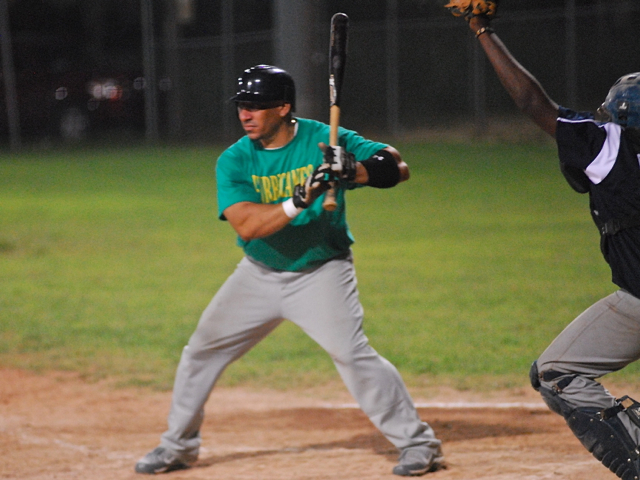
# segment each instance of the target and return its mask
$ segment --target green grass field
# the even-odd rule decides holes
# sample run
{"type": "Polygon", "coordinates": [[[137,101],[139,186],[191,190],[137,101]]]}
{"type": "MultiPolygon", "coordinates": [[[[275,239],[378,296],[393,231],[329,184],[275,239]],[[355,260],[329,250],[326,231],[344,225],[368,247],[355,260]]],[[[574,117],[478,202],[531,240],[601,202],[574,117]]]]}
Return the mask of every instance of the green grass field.
{"type": "MultiPolygon", "coordinates": [[[[366,313],[365,328],[373,346],[396,365],[410,385],[450,384],[463,388],[485,384],[505,386],[526,384],[529,365],[565,325],[590,304],[615,289],[598,247],[598,234],[589,217],[586,197],[574,193],[560,175],[554,146],[544,145],[395,143],[412,169],[412,179],[392,190],[361,189],[348,194],[348,219],[356,239],[354,248],[361,298],[366,313]]],[[[206,147],[61,150],[0,155],[0,364],[38,370],[63,369],[78,371],[90,379],[113,377],[122,383],[170,388],[180,353],[205,306],[242,256],[231,227],[217,219],[214,168],[219,149],[206,147]]],[[[282,387],[330,382],[338,378],[328,357],[294,325],[287,323],[226,371],[222,383],[282,387]]],[[[639,370],[633,365],[615,378],[632,382],[639,370]]]]}

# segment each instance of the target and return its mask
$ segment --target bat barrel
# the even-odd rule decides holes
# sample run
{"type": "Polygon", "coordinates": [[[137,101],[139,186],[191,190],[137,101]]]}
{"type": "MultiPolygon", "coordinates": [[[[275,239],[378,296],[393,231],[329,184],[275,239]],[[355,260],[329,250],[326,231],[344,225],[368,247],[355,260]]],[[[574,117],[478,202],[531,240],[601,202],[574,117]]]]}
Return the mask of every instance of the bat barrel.
{"type": "MultiPolygon", "coordinates": [[[[337,13],[333,15],[331,22],[331,36],[329,57],[330,113],[330,133],[329,144],[334,146],[338,145],[338,129],[340,117],[340,100],[346,60],[348,25],[348,16],[343,13],[337,13]]],[[[325,197],[323,203],[323,208],[328,211],[333,211],[337,208],[336,193],[336,188],[333,187],[325,193],[325,197]]]]}
{"type": "Polygon", "coordinates": [[[331,105],[340,105],[340,101],[346,61],[347,53],[348,24],[349,20],[347,15],[343,13],[337,13],[333,15],[331,22],[331,35],[329,61],[331,94],[330,95],[331,105]]]}

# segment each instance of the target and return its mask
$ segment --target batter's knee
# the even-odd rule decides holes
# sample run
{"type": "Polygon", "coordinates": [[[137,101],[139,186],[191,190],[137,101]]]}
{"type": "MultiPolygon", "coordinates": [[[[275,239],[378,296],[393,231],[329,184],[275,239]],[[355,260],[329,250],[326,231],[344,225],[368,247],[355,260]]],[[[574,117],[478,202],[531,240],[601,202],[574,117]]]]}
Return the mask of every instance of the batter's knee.
{"type": "Polygon", "coordinates": [[[356,345],[344,343],[341,345],[336,345],[332,348],[326,350],[336,365],[353,366],[363,361],[367,362],[374,358],[378,357],[377,352],[367,343],[364,342],[356,345]]]}

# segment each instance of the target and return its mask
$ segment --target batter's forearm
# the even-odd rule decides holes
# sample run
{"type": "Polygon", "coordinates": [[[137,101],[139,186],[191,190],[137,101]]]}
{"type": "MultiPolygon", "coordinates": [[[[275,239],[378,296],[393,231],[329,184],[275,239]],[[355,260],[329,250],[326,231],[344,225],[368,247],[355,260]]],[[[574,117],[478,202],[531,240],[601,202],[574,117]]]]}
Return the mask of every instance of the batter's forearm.
{"type": "Polygon", "coordinates": [[[398,150],[390,146],[384,149],[391,153],[395,159],[397,163],[400,175],[399,178],[399,183],[406,181],[410,178],[410,173],[409,168],[406,162],[402,158],[398,150]]]}
{"type": "MultiPolygon", "coordinates": [[[[398,183],[408,180],[410,176],[409,167],[403,160],[399,152],[393,147],[386,147],[385,150],[391,153],[396,162],[399,173],[399,178],[398,183]]],[[[367,170],[361,162],[357,162],[356,171],[356,176],[354,180],[355,183],[366,185],[369,184],[369,174],[367,170]]]]}
{"type": "Polygon", "coordinates": [[[266,237],[284,228],[292,219],[286,214],[282,204],[260,204],[249,202],[241,202],[228,207],[223,213],[238,235],[245,241],[266,237]]]}

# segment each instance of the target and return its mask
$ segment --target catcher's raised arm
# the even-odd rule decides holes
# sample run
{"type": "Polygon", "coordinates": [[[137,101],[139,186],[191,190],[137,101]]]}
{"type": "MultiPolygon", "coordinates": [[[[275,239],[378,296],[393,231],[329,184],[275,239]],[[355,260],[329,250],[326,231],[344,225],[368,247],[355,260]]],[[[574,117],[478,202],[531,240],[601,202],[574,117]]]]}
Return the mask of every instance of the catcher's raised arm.
{"type": "Polygon", "coordinates": [[[495,33],[491,25],[492,20],[496,18],[498,10],[498,0],[452,0],[444,6],[455,16],[465,18],[475,35],[492,65],[499,79],[520,110],[529,116],[540,128],[555,138],[556,124],[558,113],[558,105],[550,99],[540,84],[511,54],[495,33]]]}

